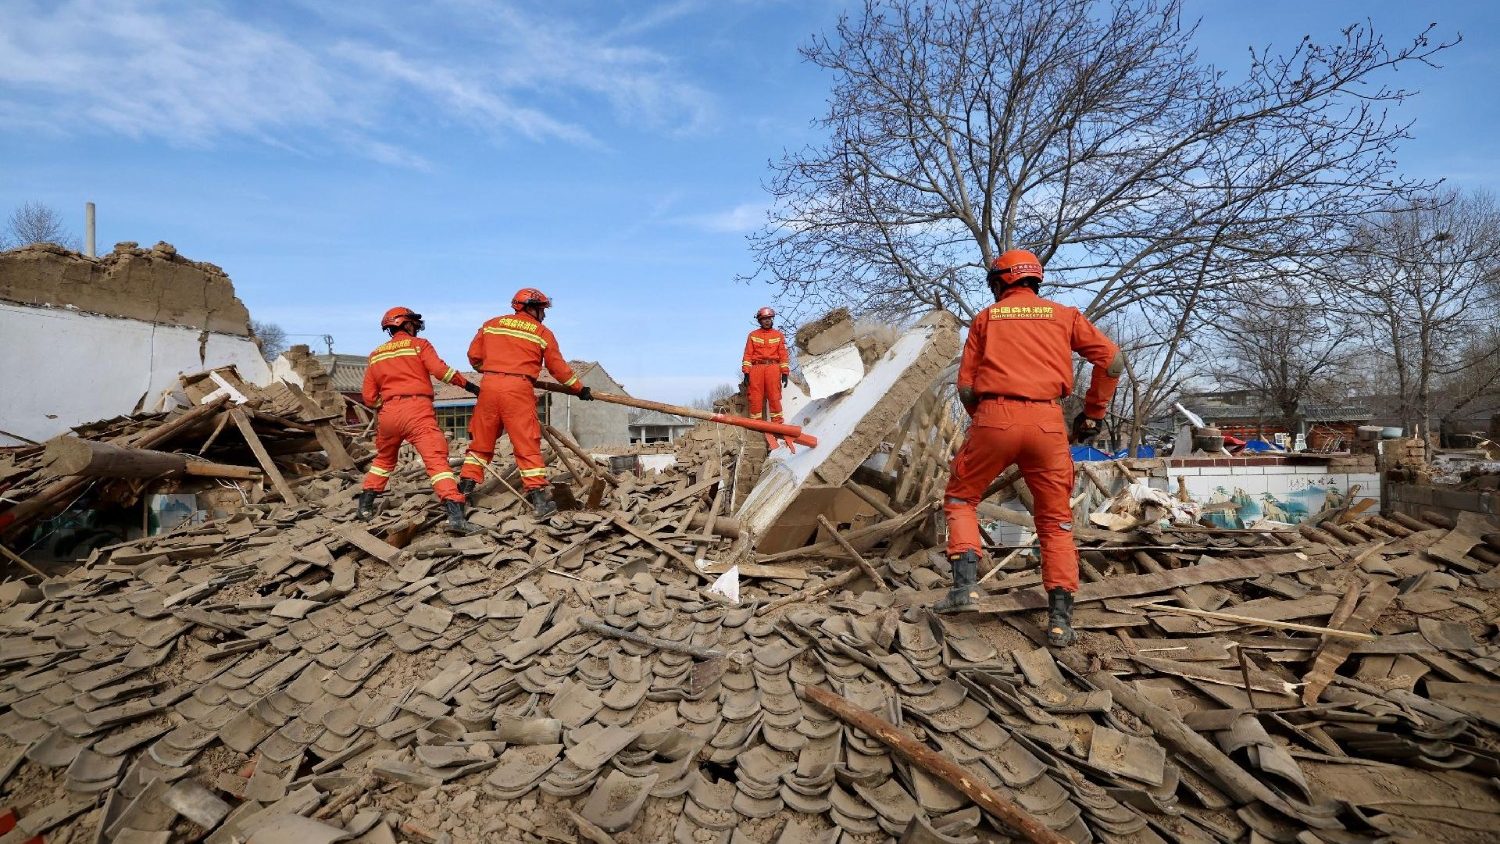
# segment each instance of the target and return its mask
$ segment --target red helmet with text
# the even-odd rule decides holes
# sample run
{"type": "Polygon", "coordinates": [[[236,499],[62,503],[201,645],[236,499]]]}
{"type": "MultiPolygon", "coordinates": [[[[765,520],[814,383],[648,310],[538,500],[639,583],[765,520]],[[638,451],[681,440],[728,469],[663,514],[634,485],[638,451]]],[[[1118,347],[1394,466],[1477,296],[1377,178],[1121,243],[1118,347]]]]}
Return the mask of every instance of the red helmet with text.
{"type": "Polygon", "coordinates": [[[773,308],[767,306],[761,308],[756,312],[755,317],[758,320],[764,318],[773,318],[777,315],[773,308]]]}
{"type": "Polygon", "coordinates": [[[518,290],[515,294],[512,301],[513,308],[517,313],[530,307],[550,308],[552,304],[550,298],[540,290],[528,287],[518,290]]]}
{"type": "Polygon", "coordinates": [[[998,282],[1008,286],[1034,278],[1038,285],[1043,281],[1044,274],[1042,265],[1033,252],[1020,249],[1013,249],[1005,252],[991,261],[986,279],[992,284],[998,282]]]}
{"type": "Polygon", "coordinates": [[[416,329],[420,330],[425,327],[421,315],[416,313],[405,307],[395,307],[388,310],[382,318],[381,325],[382,329],[398,329],[406,322],[413,322],[416,329]]]}

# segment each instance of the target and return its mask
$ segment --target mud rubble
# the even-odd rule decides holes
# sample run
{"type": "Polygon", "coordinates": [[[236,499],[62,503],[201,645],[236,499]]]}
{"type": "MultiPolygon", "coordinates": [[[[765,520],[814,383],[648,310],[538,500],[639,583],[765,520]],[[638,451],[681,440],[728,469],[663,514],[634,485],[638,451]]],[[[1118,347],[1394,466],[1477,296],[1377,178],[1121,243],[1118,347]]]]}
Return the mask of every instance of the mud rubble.
{"type": "MultiPolygon", "coordinates": [[[[17,569],[0,589],[0,800],[20,818],[0,844],[46,835],[47,842],[616,841],[623,842],[952,842],[1017,840],[1021,835],[938,776],[806,698],[809,687],[827,690],[940,755],[1062,840],[1366,842],[1416,836],[1445,841],[1493,840],[1500,703],[1495,524],[1331,513],[1293,530],[1235,531],[1109,519],[1118,531],[1077,525],[1086,581],[1077,599],[1081,643],[1061,652],[1040,646],[1041,596],[1034,564],[1017,554],[984,583],[976,612],[939,617],[926,609],[946,585],[928,452],[919,480],[858,492],[880,503],[785,552],[756,555],[732,518],[742,443],[716,435],[691,437],[668,472],[617,475],[565,447],[551,454],[558,494],[575,506],[538,523],[517,498],[514,471],[497,468],[470,511],[481,535],[447,537],[418,463],[404,461],[374,523],[353,520],[365,433],[289,401],[247,408],[200,404],[185,413],[111,421],[82,431],[84,437],[253,465],[253,438],[282,479],[243,484],[244,502],[219,520],[98,550],[76,568],[39,578],[17,569]],[[739,602],[709,587],[733,565],[739,602]],[[352,460],[317,452],[320,440],[352,460]]],[[[54,487],[35,448],[8,456],[1,481],[11,508],[54,487]]],[[[1140,465],[1079,473],[1085,511],[1103,510],[1140,465]]],[[[1022,494],[1002,481],[996,499],[1022,494]]]]}

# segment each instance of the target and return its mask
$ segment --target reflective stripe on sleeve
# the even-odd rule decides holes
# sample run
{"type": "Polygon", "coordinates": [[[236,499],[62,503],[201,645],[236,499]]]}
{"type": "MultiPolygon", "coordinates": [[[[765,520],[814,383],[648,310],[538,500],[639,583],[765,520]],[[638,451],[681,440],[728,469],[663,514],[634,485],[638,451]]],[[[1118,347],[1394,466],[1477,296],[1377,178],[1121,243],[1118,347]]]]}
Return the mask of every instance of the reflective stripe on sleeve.
{"type": "Polygon", "coordinates": [[[569,387],[573,385],[579,381],[578,377],[579,376],[575,375],[563,383],[562,386],[569,387]]]}
{"type": "Polygon", "coordinates": [[[456,374],[456,369],[449,367],[441,379],[446,383],[452,383],[453,378],[456,374]]]}

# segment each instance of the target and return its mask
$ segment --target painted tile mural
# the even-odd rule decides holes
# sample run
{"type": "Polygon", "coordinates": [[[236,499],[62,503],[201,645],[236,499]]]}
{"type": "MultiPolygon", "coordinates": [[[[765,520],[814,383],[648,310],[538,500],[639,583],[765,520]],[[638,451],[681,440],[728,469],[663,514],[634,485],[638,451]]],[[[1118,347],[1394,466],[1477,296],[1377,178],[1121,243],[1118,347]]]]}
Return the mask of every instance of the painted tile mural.
{"type": "Polygon", "coordinates": [[[1223,528],[1242,528],[1256,520],[1265,518],[1295,524],[1327,508],[1344,506],[1356,484],[1355,499],[1379,499],[1378,476],[1374,474],[1351,474],[1318,472],[1320,467],[1272,467],[1269,474],[1236,471],[1231,474],[1220,468],[1217,474],[1207,474],[1213,470],[1205,468],[1202,474],[1169,470],[1170,491],[1178,489],[1178,477],[1182,477],[1190,498],[1203,505],[1231,502],[1236,506],[1233,510],[1210,513],[1208,519],[1223,528]]]}

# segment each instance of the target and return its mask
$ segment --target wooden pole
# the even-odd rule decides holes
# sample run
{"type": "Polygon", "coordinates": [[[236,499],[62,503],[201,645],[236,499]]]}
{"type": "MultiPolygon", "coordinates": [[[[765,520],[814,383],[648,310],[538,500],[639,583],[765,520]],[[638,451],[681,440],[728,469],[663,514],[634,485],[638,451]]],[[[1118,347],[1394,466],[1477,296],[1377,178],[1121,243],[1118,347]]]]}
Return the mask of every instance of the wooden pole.
{"type": "Polygon", "coordinates": [[[243,480],[254,480],[260,478],[260,472],[253,468],[188,459],[184,454],[124,447],[109,443],[86,440],[73,436],[60,436],[48,441],[44,455],[45,464],[48,470],[60,475],[96,477],[146,479],[167,476],[185,475],[243,480]]]}
{"type": "Polygon", "coordinates": [[[933,750],[885,720],[855,705],[843,697],[815,686],[799,686],[798,694],[823,708],[847,724],[860,730],[889,747],[899,756],[962,793],[1018,834],[1024,840],[1033,844],[1067,844],[1068,840],[1042,823],[1038,818],[985,784],[983,780],[944,755],[933,750]]]}
{"type": "Polygon", "coordinates": [[[559,440],[550,426],[543,426],[542,431],[543,436],[551,447],[559,461],[573,478],[574,482],[581,484],[585,483],[589,476],[585,474],[572,463],[567,450],[559,440]]]}
{"type": "Polygon", "coordinates": [[[689,519],[687,526],[692,529],[701,531],[706,534],[712,534],[733,540],[740,538],[742,531],[742,525],[739,519],[731,516],[719,516],[711,517],[707,514],[696,514],[689,519]]]}
{"type": "Polygon", "coordinates": [[[834,525],[824,516],[820,514],[817,521],[853,559],[856,563],[881,591],[891,592],[890,588],[883,580],[870,563],[842,536],[834,525]]]}
{"type": "Polygon", "coordinates": [[[577,442],[568,432],[546,424],[543,428],[544,432],[549,432],[569,451],[579,458],[594,475],[601,478],[611,486],[618,486],[619,482],[618,478],[605,468],[598,465],[593,459],[577,442]]]}
{"type": "Polygon", "coordinates": [[[285,503],[295,507],[301,503],[297,496],[274,463],[270,455],[254,430],[249,417],[241,408],[234,408],[229,411],[234,422],[276,490],[280,493],[285,503]]]}
{"type": "MultiPolygon", "coordinates": [[[[723,424],[732,425],[792,439],[799,444],[815,447],[818,441],[797,426],[770,422],[744,417],[715,413],[685,406],[672,405],[618,394],[600,393],[594,392],[592,398],[600,401],[723,424]]],[[[563,394],[574,395],[572,390],[558,384],[538,381],[533,385],[536,389],[563,394]]]]}
{"type": "Polygon", "coordinates": [[[0,553],[2,553],[8,558],[42,580],[46,580],[48,576],[28,561],[4,546],[0,544],[0,553]]]}

